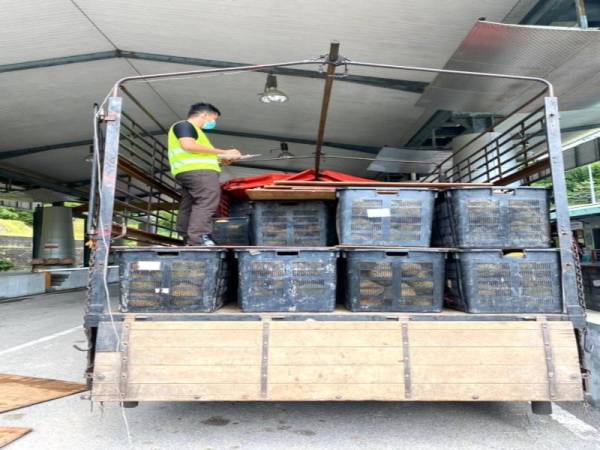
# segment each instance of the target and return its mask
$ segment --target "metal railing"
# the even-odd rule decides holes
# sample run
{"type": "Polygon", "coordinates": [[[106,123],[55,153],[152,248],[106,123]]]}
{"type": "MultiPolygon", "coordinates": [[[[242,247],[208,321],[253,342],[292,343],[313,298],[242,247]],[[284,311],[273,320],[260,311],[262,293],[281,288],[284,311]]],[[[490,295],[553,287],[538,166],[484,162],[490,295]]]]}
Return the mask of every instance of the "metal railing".
{"type": "Polygon", "coordinates": [[[546,177],[549,172],[549,158],[546,128],[545,105],[540,106],[516,121],[515,115],[524,105],[508,116],[500,123],[494,125],[478,135],[456,150],[432,172],[422,179],[429,182],[441,181],[476,183],[492,183],[498,185],[504,185],[516,182],[523,184],[528,184],[546,177]]]}
{"type": "MultiPolygon", "coordinates": [[[[118,238],[147,243],[175,243],[179,242],[175,227],[176,221],[176,212],[180,198],[176,181],[170,171],[167,149],[163,142],[145,128],[128,113],[122,111],[120,125],[117,179],[115,185],[112,238],[118,238]]],[[[97,169],[103,165],[104,130],[107,121],[100,116],[94,123],[98,145],[98,156],[94,157],[92,172],[92,185],[89,208],[88,234],[92,234],[98,225],[96,208],[98,195],[98,185],[97,180],[102,178],[97,169]]],[[[140,108],[143,113],[148,114],[145,109],[140,108]]]]}

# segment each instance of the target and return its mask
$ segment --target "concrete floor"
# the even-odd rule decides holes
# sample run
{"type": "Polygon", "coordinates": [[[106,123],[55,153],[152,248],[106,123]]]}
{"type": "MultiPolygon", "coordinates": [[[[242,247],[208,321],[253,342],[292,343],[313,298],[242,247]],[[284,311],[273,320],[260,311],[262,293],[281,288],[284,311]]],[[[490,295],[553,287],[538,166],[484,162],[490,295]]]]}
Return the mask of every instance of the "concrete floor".
{"type": "MultiPolygon", "coordinates": [[[[9,450],[32,449],[159,449],[340,449],[438,449],[600,449],[600,411],[578,404],[556,404],[552,417],[531,415],[529,405],[520,403],[272,403],[167,403],[143,404],[126,412],[133,444],[129,445],[120,409],[112,406],[90,408],[90,403],[76,395],[0,415],[0,426],[18,426],[34,428],[32,432],[9,446],[9,450]]],[[[0,372],[81,381],[85,363],[85,354],[74,349],[73,344],[85,345],[81,324],[83,312],[84,291],[39,296],[19,301],[0,303],[0,372]]]]}

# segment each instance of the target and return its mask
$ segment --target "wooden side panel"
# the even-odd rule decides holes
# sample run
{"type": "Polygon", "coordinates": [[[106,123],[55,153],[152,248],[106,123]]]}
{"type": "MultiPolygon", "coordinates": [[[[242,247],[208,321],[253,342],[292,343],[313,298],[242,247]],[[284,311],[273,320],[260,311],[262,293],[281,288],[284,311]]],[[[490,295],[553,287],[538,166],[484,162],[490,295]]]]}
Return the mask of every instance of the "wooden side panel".
{"type": "Polygon", "coordinates": [[[98,401],[128,400],[133,401],[251,401],[371,400],[390,401],[550,401],[582,400],[583,396],[579,363],[574,333],[570,322],[540,322],[536,321],[476,322],[408,322],[386,321],[364,322],[342,321],[193,322],[131,322],[125,372],[121,352],[97,353],[92,398],[98,401]],[[547,326],[549,351],[545,350],[542,326],[547,326]],[[546,360],[551,355],[550,371],[546,360]]]}

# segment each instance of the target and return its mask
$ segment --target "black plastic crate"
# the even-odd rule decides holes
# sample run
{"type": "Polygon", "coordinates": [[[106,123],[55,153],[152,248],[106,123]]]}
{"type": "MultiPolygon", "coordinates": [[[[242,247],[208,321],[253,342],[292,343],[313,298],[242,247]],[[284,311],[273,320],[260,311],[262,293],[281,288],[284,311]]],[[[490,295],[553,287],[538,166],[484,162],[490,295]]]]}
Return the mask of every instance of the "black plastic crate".
{"type": "Polygon", "coordinates": [[[433,246],[467,248],[547,248],[551,246],[548,189],[535,187],[503,188],[491,188],[471,188],[446,190],[438,198],[436,204],[436,216],[433,240],[433,246]]]}
{"type": "Polygon", "coordinates": [[[340,243],[346,245],[367,245],[421,247],[426,247],[430,246],[434,204],[437,191],[428,189],[385,189],[363,188],[338,189],[337,229],[340,243]]]}
{"type": "Polygon", "coordinates": [[[446,252],[436,249],[410,250],[406,251],[394,249],[379,250],[371,249],[344,250],[343,255],[346,261],[345,276],[342,281],[346,291],[346,305],[351,311],[404,312],[441,312],[443,307],[446,252]]]}
{"type": "Polygon", "coordinates": [[[446,290],[446,301],[448,306],[471,313],[561,313],[562,308],[560,268],[558,249],[535,249],[518,251],[486,250],[467,250],[450,253],[446,266],[447,283],[446,290]]]}
{"type": "Polygon", "coordinates": [[[234,217],[249,217],[251,213],[251,205],[250,201],[246,200],[233,199],[229,207],[229,216],[234,217]]]}
{"type": "Polygon", "coordinates": [[[227,288],[228,269],[226,259],[226,251],[221,249],[176,249],[147,247],[143,249],[118,249],[121,293],[121,307],[122,311],[141,312],[212,312],[223,305],[227,288]]]}
{"type": "Polygon", "coordinates": [[[330,312],[334,310],[336,299],[336,283],[338,251],[330,249],[302,249],[283,248],[279,249],[254,249],[236,250],[239,267],[238,301],[242,310],[248,312],[330,312]]]}
{"type": "Polygon", "coordinates": [[[262,246],[286,246],[319,247],[331,244],[331,230],[329,209],[324,201],[257,201],[252,204],[251,227],[251,240],[253,245],[262,246]]]}
{"type": "Polygon", "coordinates": [[[249,217],[225,217],[223,218],[216,218],[213,222],[213,231],[212,236],[217,245],[237,245],[246,246],[250,245],[249,232],[249,217]]]}

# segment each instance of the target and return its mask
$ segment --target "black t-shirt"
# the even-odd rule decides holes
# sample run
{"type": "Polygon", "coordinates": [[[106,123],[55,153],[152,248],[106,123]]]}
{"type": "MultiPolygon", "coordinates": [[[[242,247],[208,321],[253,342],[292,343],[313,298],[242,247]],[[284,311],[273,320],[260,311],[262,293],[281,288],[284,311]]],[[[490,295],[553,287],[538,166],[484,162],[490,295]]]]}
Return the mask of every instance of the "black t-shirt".
{"type": "Polygon", "coordinates": [[[198,138],[198,134],[194,126],[190,122],[186,121],[182,121],[174,125],[173,130],[174,133],[177,138],[192,138],[196,140],[198,138]]]}

